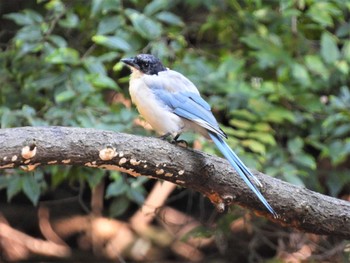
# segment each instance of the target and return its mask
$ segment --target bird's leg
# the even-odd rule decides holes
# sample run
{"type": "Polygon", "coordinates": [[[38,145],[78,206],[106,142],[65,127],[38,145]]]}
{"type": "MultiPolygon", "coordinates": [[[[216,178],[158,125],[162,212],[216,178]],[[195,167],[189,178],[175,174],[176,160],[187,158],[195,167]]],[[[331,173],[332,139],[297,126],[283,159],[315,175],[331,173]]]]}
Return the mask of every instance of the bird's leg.
{"type": "Polygon", "coordinates": [[[175,145],[184,144],[184,147],[188,148],[186,147],[188,147],[188,143],[184,140],[178,140],[178,139],[181,134],[182,133],[179,133],[175,135],[175,136],[171,141],[172,144],[177,144],[175,145]]]}
{"type": "Polygon", "coordinates": [[[178,142],[178,139],[181,134],[182,133],[177,133],[173,139],[172,138],[172,143],[174,143],[178,142]]]}
{"type": "Polygon", "coordinates": [[[165,133],[165,134],[158,137],[158,138],[162,140],[166,140],[168,137],[172,135],[169,131],[168,133],[165,133]]]}
{"type": "MultiPolygon", "coordinates": [[[[188,143],[184,140],[178,140],[178,139],[181,134],[182,133],[177,133],[170,141],[170,143],[178,145],[184,144],[184,147],[188,147],[188,143]]],[[[159,139],[166,140],[171,136],[172,136],[172,133],[168,132],[169,133],[165,133],[165,134],[158,137],[159,139]]]]}

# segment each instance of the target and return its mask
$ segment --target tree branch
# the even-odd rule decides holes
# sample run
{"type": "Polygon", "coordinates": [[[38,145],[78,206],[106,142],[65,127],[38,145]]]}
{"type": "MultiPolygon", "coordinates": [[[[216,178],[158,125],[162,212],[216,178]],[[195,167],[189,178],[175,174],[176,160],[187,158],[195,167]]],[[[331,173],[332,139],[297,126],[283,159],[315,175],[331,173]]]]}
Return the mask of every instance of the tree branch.
{"type": "Polygon", "coordinates": [[[314,192],[302,187],[298,187],[255,171],[254,173],[264,185],[261,191],[279,215],[276,220],[268,213],[259,201],[225,160],[205,153],[174,145],[156,138],[143,137],[106,131],[92,129],[57,127],[21,127],[23,128],[0,129],[0,169],[6,169],[20,167],[25,170],[30,171],[41,165],[72,165],[117,170],[136,176],[144,175],[153,178],[165,180],[201,192],[209,198],[219,211],[223,211],[232,202],[253,210],[258,214],[267,217],[277,223],[317,234],[336,235],[350,238],[350,203],[314,192]]]}

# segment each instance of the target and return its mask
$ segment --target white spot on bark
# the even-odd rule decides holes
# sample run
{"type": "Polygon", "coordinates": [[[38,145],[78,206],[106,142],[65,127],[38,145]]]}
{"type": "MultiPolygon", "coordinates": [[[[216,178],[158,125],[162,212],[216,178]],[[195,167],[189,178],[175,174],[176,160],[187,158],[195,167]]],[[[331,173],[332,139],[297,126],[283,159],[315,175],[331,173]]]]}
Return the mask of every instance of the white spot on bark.
{"type": "Polygon", "coordinates": [[[56,160],[52,160],[54,161],[49,161],[48,164],[55,164],[59,161],[56,160]]]}
{"type": "Polygon", "coordinates": [[[30,163],[31,160],[29,159],[25,161],[24,160],[24,164],[26,164],[30,163]]]}
{"type": "Polygon", "coordinates": [[[172,177],[173,175],[173,173],[165,173],[165,176],[168,177],[172,177]]]}
{"type": "Polygon", "coordinates": [[[185,184],[185,181],[179,180],[174,181],[179,184],[185,184]]]}
{"type": "Polygon", "coordinates": [[[127,159],[124,157],[120,159],[119,164],[120,166],[127,162],[127,159]]]}
{"type": "Polygon", "coordinates": [[[18,159],[17,155],[13,155],[11,159],[12,162],[16,161],[18,159]]]}
{"type": "Polygon", "coordinates": [[[163,164],[163,167],[166,167],[166,164],[163,164]]]}
{"type": "Polygon", "coordinates": [[[67,160],[62,160],[62,163],[67,164],[71,162],[71,159],[65,159],[67,160]]]}
{"type": "Polygon", "coordinates": [[[149,166],[147,164],[143,166],[143,168],[147,168],[149,166]]]}
{"type": "Polygon", "coordinates": [[[3,157],[3,160],[6,161],[7,160],[7,156],[3,157]]]}
{"type": "Polygon", "coordinates": [[[125,154],[121,151],[120,153],[119,151],[119,157],[123,157],[124,155],[125,154]]]}
{"type": "Polygon", "coordinates": [[[178,173],[178,175],[183,175],[185,171],[184,170],[180,170],[178,173]]]}
{"type": "Polygon", "coordinates": [[[30,159],[32,158],[36,155],[37,149],[36,145],[33,150],[29,149],[32,147],[28,146],[26,146],[22,148],[21,154],[24,159],[30,159]]]}
{"type": "Polygon", "coordinates": [[[162,169],[157,169],[156,172],[157,175],[160,175],[164,173],[164,170],[162,169]]]}
{"type": "Polygon", "coordinates": [[[136,159],[130,159],[130,164],[135,165],[135,166],[140,164],[141,161],[137,161],[136,159]]]}
{"type": "Polygon", "coordinates": [[[105,148],[101,150],[100,149],[99,155],[100,159],[104,161],[107,161],[113,159],[116,155],[117,157],[117,154],[116,149],[111,147],[106,147],[108,148],[105,148]]]}

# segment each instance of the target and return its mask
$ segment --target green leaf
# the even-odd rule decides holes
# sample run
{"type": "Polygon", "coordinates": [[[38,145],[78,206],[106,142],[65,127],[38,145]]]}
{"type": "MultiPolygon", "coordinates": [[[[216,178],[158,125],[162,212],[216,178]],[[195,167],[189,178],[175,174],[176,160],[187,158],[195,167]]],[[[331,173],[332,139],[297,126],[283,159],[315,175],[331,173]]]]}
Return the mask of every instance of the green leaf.
{"type": "Polygon", "coordinates": [[[316,163],[314,157],[311,156],[311,155],[303,153],[296,154],[298,155],[293,156],[293,160],[297,163],[303,166],[311,169],[314,170],[316,169],[316,163]]]}
{"type": "Polygon", "coordinates": [[[150,40],[153,40],[159,37],[162,33],[162,27],[160,23],[155,21],[152,19],[132,9],[128,9],[125,11],[132,23],[136,31],[143,37],[150,40]]]}
{"type": "Polygon", "coordinates": [[[249,140],[243,140],[241,141],[241,145],[248,148],[252,151],[260,154],[264,154],[266,153],[266,149],[265,145],[255,140],[247,139],[249,140]]]}
{"type": "Polygon", "coordinates": [[[94,86],[101,89],[106,88],[112,89],[118,91],[119,91],[119,88],[115,81],[111,78],[105,75],[101,74],[90,74],[88,79],[89,79],[94,86]]]}
{"type": "Polygon", "coordinates": [[[102,0],[92,0],[91,6],[91,10],[90,12],[92,17],[97,15],[97,13],[101,11],[102,7],[104,1],[102,0]]]}
{"type": "Polygon", "coordinates": [[[109,184],[106,190],[106,198],[109,198],[119,196],[121,195],[127,191],[128,186],[121,176],[115,180],[115,181],[109,184]]]}
{"type": "Polygon", "coordinates": [[[303,181],[295,174],[286,173],[283,175],[286,181],[290,183],[295,185],[304,187],[305,185],[303,181]]]}
{"type": "Polygon", "coordinates": [[[342,54],[343,58],[349,62],[350,62],[350,41],[346,41],[342,49],[342,54]]]}
{"type": "Polygon", "coordinates": [[[140,192],[138,188],[131,188],[127,189],[127,195],[129,199],[140,205],[142,205],[145,199],[144,196],[141,191],[140,192]]]}
{"type": "Polygon", "coordinates": [[[304,148],[304,143],[302,139],[300,137],[296,137],[296,138],[288,140],[287,144],[288,150],[292,155],[299,155],[302,151],[303,146],[304,148]]]}
{"type": "Polygon", "coordinates": [[[344,123],[346,124],[341,124],[336,126],[336,127],[333,128],[332,136],[337,137],[346,137],[349,133],[350,135],[350,124],[348,123],[344,123]]]}
{"type": "Polygon", "coordinates": [[[123,215],[127,209],[130,205],[130,201],[124,196],[120,196],[118,197],[113,199],[113,200],[110,206],[109,207],[109,216],[113,217],[117,217],[123,215]]]}
{"type": "Polygon", "coordinates": [[[8,109],[10,108],[5,107],[4,108],[0,108],[0,122],[1,128],[6,128],[10,127],[12,123],[16,120],[16,118],[13,113],[8,109]]]}
{"type": "Polygon", "coordinates": [[[101,13],[105,15],[110,12],[117,11],[121,8],[121,0],[93,0],[91,6],[91,12],[90,12],[92,17],[96,16],[99,13],[101,13]]]}
{"type": "MultiPolygon", "coordinates": [[[[90,56],[86,58],[85,58],[83,62],[84,62],[84,65],[91,74],[91,78],[92,78],[99,74],[106,75],[107,73],[106,69],[104,65],[101,61],[101,60],[95,57],[90,56]]],[[[88,77],[88,74],[87,75],[88,77]]]]}
{"type": "Polygon", "coordinates": [[[249,138],[252,138],[257,140],[265,144],[270,145],[276,145],[276,142],[274,138],[270,133],[262,132],[252,132],[248,134],[249,138]]]}
{"type": "Polygon", "coordinates": [[[61,92],[56,95],[55,96],[55,100],[57,103],[61,103],[69,101],[75,98],[76,97],[76,93],[73,90],[69,89],[67,90],[65,90],[61,92]]]}
{"type": "Polygon", "coordinates": [[[19,176],[12,176],[11,180],[9,180],[9,183],[7,189],[7,200],[10,201],[13,197],[19,193],[22,188],[22,178],[19,176]]]}
{"type": "Polygon", "coordinates": [[[310,79],[308,72],[304,66],[298,63],[294,63],[292,67],[292,72],[294,79],[296,79],[301,85],[305,86],[309,86],[311,82],[310,79]]]}
{"type": "Polygon", "coordinates": [[[34,42],[36,43],[42,40],[43,35],[39,27],[35,25],[31,25],[23,27],[19,30],[15,38],[16,40],[16,44],[17,46],[21,46],[23,44],[27,41],[30,42],[34,42]]]}
{"type": "Polygon", "coordinates": [[[248,121],[247,121],[236,119],[232,119],[229,121],[230,125],[234,126],[240,129],[246,130],[250,128],[253,125],[248,121]]]}
{"type": "Polygon", "coordinates": [[[238,109],[240,110],[235,110],[232,112],[232,116],[235,118],[243,119],[245,120],[252,121],[252,122],[257,120],[257,116],[251,112],[245,109],[238,109]]]}
{"type": "Polygon", "coordinates": [[[65,28],[74,28],[78,27],[80,22],[79,19],[78,15],[72,12],[68,12],[70,13],[67,13],[64,19],[60,19],[59,21],[59,25],[65,28]]]}
{"type": "Polygon", "coordinates": [[[66,76],[64,74],[60,74],[58,72],[55,74],[53,73],[49,73],[38,76],[39,78],[32,81],[31,83],[31,87],[33,87],[35,91],[39,91],[42,89],[46,89],[51,90],[57,85],[58,85],[66,80],[66,76]]]}
{"type": "Polygon", "coordinates": [[[334,36],[327,32],[324,32],[321,37],[321,55],[325,62],[328,63],[332,63],[336,61],[336,60],[340,58],[340,52],[337,45],[336,40],[334,36]]]}
{"type": "Polygon", "coordinates": [[[327,179],[327,185],[329,188],[331,195],[331,196],[336,197],[338,196],[340,191],[342,190],[344,186],[350,182],[350,178],[347,170],[342,171],[340,170],[335,170],[337,171],[330,172],[329,176],[327,179]]]}
{"type": "Polygon", "coordinates": [[[156,16],[157,19],[163,22],[170,24],[170,25],[183,26],[184,24],[180,17],[179,17],[174,14],[169,12],[164,11],[159,13],[156,16]]]}
{"type": "Polygon", "coordinates": [[[115,60],[118,56],[118,53],[116,52],[107,52],[98,57],[98,60],[101,62],[111,62],[115,60]]]}
{"type": "Polygon", "coordinates": [[[144,12],[143,13],[148,16],[152,16],[153,15],[159,11],[164,9],[169,5],[169,1],[165,0],[154,0],[151,2],[144,8],[144,12]]]}
{"type": "Polygon", "coordinates": [[[342,74],[347,75],[348,75],[349,71],[349,65],[346,61],[342,60],[338,60],[340,61],[336,61],[335,66],[342,74]]]}
{"type": "Polygon", "coordinates": [[[295,120],[295,118],[292,112],[284,108],[275,106],[277,107],[275,107],[270,109],[267,113],[265,117],[267,121],[268,120],[277,123],[282,123],[285,121],[294,122],[295,120]]]}
{"type": "Polygon", "coordinates": [[[92,37],[92,39],[95,43],[114,49],[121,50],[126,52],[130,50],[131,50],[131,45],[122,38],[117,36],[108,36],[100,35],[96,35],[92,37]]]}
{"type": "Polygon", "coordinates": [[[305,58],[305,62],[307,67],[310,71],[315,73],[319,75],[324,79],[327,79],[329,75],[329,71],[327,69],[319,56],[313,55],[307,55],[305,58]]]}
{"type": "Polygon", "coordinates": [[[15,13],[5,14],[4,17],[13,21],[18,25],[31,25],[41,23],[43,22],[43,17],[38,13],[32,10],[25,10],[21,13],[15,13]]]}
{"type": "Polygon", "coordinates": [[[121,27],[124,23],[124,21],[120,16],[114,15],[116,16],[111,16],[105,17],[100,21],[98,25],[97,34],[95,35],[105,35],[111,33],[115,33],[117,29],[121,27]]]}
{"type": "Polygon", "coordinates": [[[338,165],[344,161],[345,161],[346,157],[347,157],[348,153],[344,152],[344,145],[343,141],[339,140],[335,140],[329,145],[327,149],[324,149],[324,151],[328,151],[329,152],[325,154],[331,159],[333,165],[338,165]]]}
{"type": "MultiPolygon", "coordinates": [[[[187,242],[188,241],[192,238],[198,238],[196,237],[203,238],[209,238],[214,236],[214,234],[218,234],[213,232],[216,231],[205,226],[200,225],[200,226],[195,227],[184,235],[181,239],[181,241],[187,242]]],[[[221,226],[220,228],[217,229],[221,229],[221,226]]],[[[231,221],[232,223],[232,218],[231,221]]]]}
{"type": "Polygon", "coordinates": [[[62,47],[55,50],[50,54],[47,56],[45,60],[49,63],[56,64],[70,64],[75,65],[79,63],[80,61],[80,59],[78,51],[74,49],[66,47],[62,47]]]}
{"type": "Polygon", "coordinates": [[[268,132],[272,132],[272,130],[271,126],[267,123],[261,123],[263,122],[259,123],[253,125],[253,129],[257,131],[268,132]]]}
{"type": "Polygon", "coordinates": [[[52,175],[51,178],[51,184],[53,188],[55,188],[65,180],[68,178],[71,167],[69,166],[51,166],[50,169],[52,175]]]}
{"type": "Polygon", "coordinates": [[[312,4],[310,8],[307,13],[308,16],[314,21],[318,23],[324,27],[331,26],[333,26],[333,21],[330,10],[329,9],[331,4],[320,1],[319,3],[315,2],[317,3],[312,4]]]}
{"type": "Polygon", "coordinates": [[[336,32],[336,36],[342,38],[342,37],[345,38],[350,36],[350,22],[346,22],[348,23],[344,23],[337,28],[336,32]]]}
{"type": "Polygon", "coordinates": [[[50,35],[47,37],[56,47],[61,48],[67,47],[67,41],[62,37],[58,35],[50,35]]]}
{"type": "Polygon", "coordinates": [[[101,182],[105,175],[106,174],[104,170],[95,170],[92,172],[92,170],[88,170],[92,173],[86,172],[88,173],[84,173],[86,180],[88,183],[90,188],[92,189],[94,188],[101,182]]]}
{"type": "Polygon", "coordinates": [[[27,175],[23,176],[23,191],[25,194],[31,201],[34,205],[37,205],[39,199],[40,193],[40,187],[38,183],[32,175],[27,175]]]}

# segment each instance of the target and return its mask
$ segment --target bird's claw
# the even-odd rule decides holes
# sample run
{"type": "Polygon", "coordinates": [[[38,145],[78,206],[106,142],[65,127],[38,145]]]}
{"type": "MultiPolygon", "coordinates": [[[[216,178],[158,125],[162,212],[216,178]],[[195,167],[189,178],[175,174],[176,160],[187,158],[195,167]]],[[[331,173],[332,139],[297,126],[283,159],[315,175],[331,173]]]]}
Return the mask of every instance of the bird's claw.
{"type": "MultiPolygon", "coordinates": [[[[188,148],[188,143],[184,140],[180,140],[177,138],[181,135],[179,134],[178,134],[170,140],[170,143],[184,147],[188,148]]],[[[167,133],[165,134],[158,137],[158,138],[162,140],[166,140],[172,135],[171,133],[167,133]]]]}
{"type": "Polygon", "coordinates": [[[187,148],[188,147],[188,143],[184,140],[173,140],[175,139],[171,140],[171,143],[177,145],[187,148]]]}

